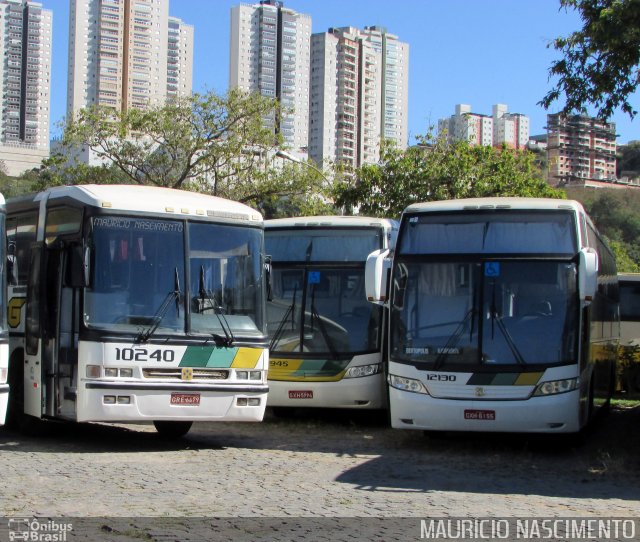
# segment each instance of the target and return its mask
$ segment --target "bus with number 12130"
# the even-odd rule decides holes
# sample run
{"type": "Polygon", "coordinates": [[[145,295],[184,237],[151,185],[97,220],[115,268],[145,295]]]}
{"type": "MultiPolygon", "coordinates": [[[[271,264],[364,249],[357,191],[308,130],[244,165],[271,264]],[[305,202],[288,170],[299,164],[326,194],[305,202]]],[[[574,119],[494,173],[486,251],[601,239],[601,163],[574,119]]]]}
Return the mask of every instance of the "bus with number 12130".
{"type": "Polygon", "coordinates": [[[367,261],[368,297],[377,303],[386,303],[389,283],[389,382],[391,426],[398,428],[432,430],[575,433],[585,426],[598,406],[607,405],[615,388],[616,357],[619,334],[618,286],[615,259],[579,203],[565,200],[525,198],[487,198],[414,204],[404,210],[394,257],[378,250],[367,261]]]}
{"type": "Polygon", "coordinates": [[[8,320],[10,335],[9,379],[11,386],[9,418],[12,423],[32,422],[36,419],[59,419],[75,421],[129,422],[152,421],[161,435],[182,436],[194,421],[261,421],[266,407],[268,356],[265,311],[265,261],[263,247],[263,218],[246,205],[196,193],[148,186],[87,185],[59,187],[8,201],[7,242],[14,261],[10,274],[8,320]]]}

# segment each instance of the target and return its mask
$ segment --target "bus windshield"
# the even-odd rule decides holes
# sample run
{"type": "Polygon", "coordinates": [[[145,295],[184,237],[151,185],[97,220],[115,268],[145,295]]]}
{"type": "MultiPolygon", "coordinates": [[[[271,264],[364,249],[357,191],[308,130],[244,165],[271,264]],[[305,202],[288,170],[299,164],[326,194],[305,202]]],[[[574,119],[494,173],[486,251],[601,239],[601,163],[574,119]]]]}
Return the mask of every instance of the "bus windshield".
{"type": "Polygon", "coordinates": [[[571,212],[519,211],[493,211],[466,213],[430,213],[409,217],[401,234],[398,250],[399,254],[549,254],[559,254],[573,256],[576,252],[577,241],[575,223],[571,212]]]}
{"type": "Polygon", "coordinates": [[[272,298],[268,305],[268,318],[272,352],[283,353],[302,352],[335,356],[347,354],[370,352],[379,349],[380,342],[381,309],[367,301],[364,288],[364,264],[354,265],[337,264],[330,267],[306,266],[300,267],[275,265],[272,274],[272,298]]]}
{"type": "Polygon", "coordinates": [[[229,341],[235,336],[264,336],[262,273],[262,235],[259,229],[198,222],[109,216],[93,217],[89,245],[92,251],[90,287],[86,288],[84,299],[84,322],[88,326],[126,333],[184,334],[191,333],[225,336],[229,341]]]}
{"type": "Polygon", "coordinates": [[[426,369],[446,369],[500,366],[549,365],[575,363],[578,340],[576,336],[578,311],[577,280],[576,264],[568,261],[477,259],[471,263],[468,258],[463,261],[398,261],[394,270],[391,316],[391,354],[394,360],[417,364],[426,369]]]}

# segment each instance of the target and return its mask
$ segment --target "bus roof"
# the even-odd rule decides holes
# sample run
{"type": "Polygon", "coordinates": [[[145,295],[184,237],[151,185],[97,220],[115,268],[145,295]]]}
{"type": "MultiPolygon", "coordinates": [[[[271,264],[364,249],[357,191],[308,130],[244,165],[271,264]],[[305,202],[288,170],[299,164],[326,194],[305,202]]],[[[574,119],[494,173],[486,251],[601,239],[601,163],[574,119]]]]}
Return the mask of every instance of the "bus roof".
{"type": "Polygon", "coordinates": [[[257,211],[243,204],[214,196],[162,187],[134,185],[74,185],[49,188],[41,192],[8,200],[10,205],[16,210],[31,207],[47,196],[51,203],[57,199],[72,199],[86,205],[113,210],[133,212],[148,212],[156,215],[189,216],[206,216],[213,218],[249,220],[255,222],[262,222],[262,215],[257,211]]]}
{"type": "Polygon", "coordinates": [[[265,220],[265,229],[312,227],[340,227],[344,228],[357,227],[381,227],[387,229],[397,229],[398,225],[397,221],[389,219],[359,216],[332,216],[320,216],[298,217],[265,220]]]}
{"type": "Polygon", "coordinates": [[[475,198],[437,201],[413,204],[408,206],[403,213],[439,212],[444,211],[479,210],[488,209],[506,209],[529,210],[571,210],[584,213],[584,209],[579,202],[572,200],[545,198],[501,197],[492,197],[488,198],[475,198]]]}

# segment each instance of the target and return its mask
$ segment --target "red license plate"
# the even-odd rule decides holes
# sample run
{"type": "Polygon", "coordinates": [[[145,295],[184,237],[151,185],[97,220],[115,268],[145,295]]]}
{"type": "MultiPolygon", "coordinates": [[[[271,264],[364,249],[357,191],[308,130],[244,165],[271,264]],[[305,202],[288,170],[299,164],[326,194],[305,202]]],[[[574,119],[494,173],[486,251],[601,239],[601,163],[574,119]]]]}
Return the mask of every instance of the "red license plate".
{"type": "Polygon", "coordinates": [[[464,410],[464,419],[469,420],[495,420],[495,411],[491,410],[464,410]]]}
{"type": "Polygon", "coordinates": [[[290,390],[288,393],[288,397],[291,399],[312,399],[313,397],[313,391],[309,390],[290,390]]]}
{"type": "Polygon", "coordinates": [[[175,405],[191,405],[196,406],[200,404],[200,394],[176,393],[171,394],[170,404],[175,405]]]}

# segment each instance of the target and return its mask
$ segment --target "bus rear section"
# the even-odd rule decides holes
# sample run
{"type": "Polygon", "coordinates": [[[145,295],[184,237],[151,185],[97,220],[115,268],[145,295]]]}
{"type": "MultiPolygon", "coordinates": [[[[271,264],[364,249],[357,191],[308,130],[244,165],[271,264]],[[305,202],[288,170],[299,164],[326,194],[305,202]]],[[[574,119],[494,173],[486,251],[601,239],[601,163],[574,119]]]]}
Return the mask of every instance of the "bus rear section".
{"type": "Polygon", "coordinates": [[[270,343],[269,393],[268,407],[314,407],[360,409],[386,409],[385,369],[382,354],[385,315],[383,309],[368,303],[365,294],[365,261],[370,251],[389,247],[394,241],[397,226],[394,221],[360,217],[309,217],[303,218],[270,220],[265,223],[265,246],[272,263],[270,299],[267,308],[270,343]]]}
{"type": "Polygon", "coordinates": [[[16,264],[15,282],[10,286],[9,321],[11,332],[10,380],[17,391],[11,400],[13,417],[56,418],[73,421],[154,422],[159,431],[173,435],[186,432],[193,421],[261,421],[266,407],[268,358],[265,311],[265,267],[262,216],[246,206],[218,198],[163,188],[112,185],[96,186],[88,185],[57,188],[9,201],[8,239],[15,246],[16,264]]]}
{"type": "Polygon", "coordinates": [[[617,332],[617,281],[612,254],[603,246],[578,204],[558,201],[496,198],[487,200],[464,200],[411,206],[403,215],[390,284],[389,393],[392,427],[408,429],[505,432],[575,433],[585,426],[596,407],[609,401],[614,387],[617,332]]]}

